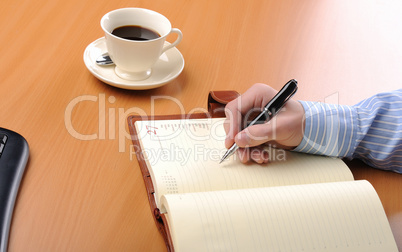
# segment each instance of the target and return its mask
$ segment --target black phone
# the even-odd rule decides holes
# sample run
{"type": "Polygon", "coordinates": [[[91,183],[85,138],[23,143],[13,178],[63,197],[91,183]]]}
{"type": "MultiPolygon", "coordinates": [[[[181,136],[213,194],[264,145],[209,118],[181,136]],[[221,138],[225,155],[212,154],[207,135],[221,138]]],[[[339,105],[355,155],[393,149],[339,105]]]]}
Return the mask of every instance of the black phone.
{"type": "Polygon", "coordinates": [[[5,252],[7,250],[11,221],[13,213],[15,201],[17,196],[21,180],[23,176],[29,155],[29,147],[27,142],[24,137],[17,133],[0,127],[0,229],[0,252],[5,252]]]}

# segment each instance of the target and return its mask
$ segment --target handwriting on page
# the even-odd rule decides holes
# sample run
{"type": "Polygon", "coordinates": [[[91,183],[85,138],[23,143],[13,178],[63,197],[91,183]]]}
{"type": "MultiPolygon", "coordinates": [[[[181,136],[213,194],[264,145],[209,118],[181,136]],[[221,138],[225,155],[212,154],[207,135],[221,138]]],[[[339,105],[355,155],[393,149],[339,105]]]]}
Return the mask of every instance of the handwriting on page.
{"type": "Polygon", "coordinates": [[[267,165],[262,165],[251,163],[244,165],[234,156],[222,164],[219,164],[220,159],[225,152],[224,140],[226,135],[223,126],[224,119],[212,119],[208,120],[153,121],[142,122],[142,128],[146,134],[141,140],[143,146],[142,150],[146,155],[150,171],[156,181],[154,185],[158,196],[178,191],[178,193],[233,189],[254,187],[277,186],[281,185],[348,180],[353,179],[350,172],[342,162],[325,158],[316,158],[311,160],[305,155],[287,152],[283,159],[274,161],[267,165]],[[163,176],[176,179],[174,188],[169,184],[170,180],[163,176]]]}
{"type": "Polygon", "coordinates": [[[160,139],[157,133],[157,131],[158,127],[151,126],[149,125],[144,126],[146,127],[147,133],[148,134],[151,136],[151,140],[152,139],[156,138],[159,144],[162,151],[163,151],[163,147],[160,139]]]}

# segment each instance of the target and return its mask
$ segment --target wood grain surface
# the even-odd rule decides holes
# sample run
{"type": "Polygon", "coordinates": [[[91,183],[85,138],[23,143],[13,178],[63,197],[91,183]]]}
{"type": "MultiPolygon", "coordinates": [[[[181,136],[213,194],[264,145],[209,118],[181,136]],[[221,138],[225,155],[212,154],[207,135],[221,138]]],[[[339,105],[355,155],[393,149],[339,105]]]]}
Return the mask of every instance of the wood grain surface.
{"type": "MultiPolygon", "coordinates": [[[[165,251],[165,246],[152,218],[142,177],[128,137],[126,119],[129,114],[158,115],[205,111],[208,92],[212,90],[236,90],[242,93],[255,82],[267,83],[278,89],[291,78],[299,80],[299,90],[295,99],[353,104],[377,92],[392,90],[401,87],[400,74],[402,67],[401,1],[355,0],[330,1],[218,0],[189,1],[185,0],[128,1],[80,0],[20,0],[16,1],[1,1],[0,72],[0,126],[19,132],[26,138],[30,146],[30,157],[17,200],[11,228],[9,251],[165,251]],[[182,74],[164,86],[153,90],[131,91],[115,88],[101,82],[90,73],[83,62],[83,53],[88,44],[103,36],[99,21],[106,12],[123,7],[140,7],[155,10],[170,19],[172,25],[183,32],[183,41],[177,46],[186,61],[182,74]]],[[[376,170],[354,160],[350,165],[357,179],[368,179],[375,187],[382,201],[400,250],[402,246],[402,175],[376,170]]]]}

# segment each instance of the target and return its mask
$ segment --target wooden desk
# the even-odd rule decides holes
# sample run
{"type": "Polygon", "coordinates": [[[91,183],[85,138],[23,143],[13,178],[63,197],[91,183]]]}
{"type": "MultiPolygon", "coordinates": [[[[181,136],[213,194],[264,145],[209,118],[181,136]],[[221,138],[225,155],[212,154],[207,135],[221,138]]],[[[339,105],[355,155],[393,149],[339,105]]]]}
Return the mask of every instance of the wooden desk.
{"type": "MultiPolygon", "coordinates": [[[[171,114],[205,109],[208,90],[235,89],[242,93],[255,82],[263,82],[278,88],[291,78],[296,78],[300,84],[297,99],[353,104],[375,93],[401,87],[400,72],[402,68],[402,42],[400,6],[399,1],[328,1],[279,1],[187,0],[163,1],[38,0],[34,1],[1,1],[0,72],[0,126],[16,131],[25,136],[30,145],[31,155],[21,186],[12,223],[9,247],[10,251],[164,251],[165,247],[152,219],[142,178],[126,132],[126,118],[128,114],[171,114]],[[179,78],[158,89],[143,91],[129,91],[115,88],[98,81],[86,68],[83,62],[83,53],[87,45],[103,35],[99,21],[106,12],[123,7],[142,7],[155,10],[167,16],[175,27],[180,28],[185,37],[178,47],[187,62],[179,78]]],[[[364,178],[372,182],[382,201],[400,249],[402,245],[402,175],[376,170],[352,161],[351,166],[357,179],[364,178]]]]}

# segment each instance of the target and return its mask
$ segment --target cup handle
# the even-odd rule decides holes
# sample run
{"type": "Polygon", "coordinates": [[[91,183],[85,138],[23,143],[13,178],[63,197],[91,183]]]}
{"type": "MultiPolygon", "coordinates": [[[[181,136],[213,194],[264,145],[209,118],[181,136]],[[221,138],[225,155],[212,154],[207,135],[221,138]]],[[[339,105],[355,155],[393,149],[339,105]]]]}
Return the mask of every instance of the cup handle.
{"type": "Polygon", "coordinates": [[[170,48],[174,47],[181,42],[182,38],[183,37],[181,32],[180,30],[176,28],[172,28],[169,34],[174,33],[176,33],[178,36],[176,40],[174,41],[176,42],[170,43],[172,44],[166,46],[162,49],[162,53],[161,54],[168,50],[168,49],[172,49],[170,48]]]}

